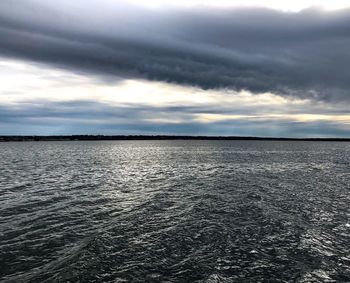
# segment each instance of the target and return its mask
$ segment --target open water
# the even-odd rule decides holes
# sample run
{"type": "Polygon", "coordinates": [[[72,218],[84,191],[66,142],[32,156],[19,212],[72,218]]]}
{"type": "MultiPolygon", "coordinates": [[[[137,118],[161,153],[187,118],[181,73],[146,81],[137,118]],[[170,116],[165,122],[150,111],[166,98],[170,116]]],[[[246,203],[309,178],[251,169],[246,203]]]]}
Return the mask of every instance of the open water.
{"type": "Polygon", "coordinates": [[[91,141],[87,142],[13,142],[0,144],[0,282],[262,282],[350,282],[350,143],[323,142],[247,141],[91,141]]]}

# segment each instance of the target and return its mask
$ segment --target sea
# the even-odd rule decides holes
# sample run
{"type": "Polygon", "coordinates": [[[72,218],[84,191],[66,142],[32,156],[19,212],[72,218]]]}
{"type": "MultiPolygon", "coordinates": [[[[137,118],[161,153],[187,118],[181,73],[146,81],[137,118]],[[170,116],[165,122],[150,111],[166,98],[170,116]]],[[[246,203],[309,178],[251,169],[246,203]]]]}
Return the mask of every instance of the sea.
{"type": "Polygon", "coordinates": [[[84,141],[16,142],[0,143],[0,282],[255,282],[350,282],[350,142],[277,141],[246,141],[154,140],[150,141],[84,141]]]}

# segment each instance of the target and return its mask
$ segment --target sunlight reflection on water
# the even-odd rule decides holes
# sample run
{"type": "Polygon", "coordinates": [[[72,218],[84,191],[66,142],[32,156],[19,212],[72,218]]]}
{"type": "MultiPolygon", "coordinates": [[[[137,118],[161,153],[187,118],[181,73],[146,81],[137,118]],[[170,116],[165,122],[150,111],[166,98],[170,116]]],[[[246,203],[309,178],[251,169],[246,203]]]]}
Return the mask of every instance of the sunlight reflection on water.
{"type": "Polygon", "coordinates": [[[0,278],[6,282],[60,282],[65,281],[102,282],[264,282],[270,280],[274,282],[330,282],[350,280],[349,267],[350,259],[349,246],[350,228],[349,221],[350,143],[245,141],[108,141],[102,142],[68,142],[4,143],[0,145],[0,278]]]}

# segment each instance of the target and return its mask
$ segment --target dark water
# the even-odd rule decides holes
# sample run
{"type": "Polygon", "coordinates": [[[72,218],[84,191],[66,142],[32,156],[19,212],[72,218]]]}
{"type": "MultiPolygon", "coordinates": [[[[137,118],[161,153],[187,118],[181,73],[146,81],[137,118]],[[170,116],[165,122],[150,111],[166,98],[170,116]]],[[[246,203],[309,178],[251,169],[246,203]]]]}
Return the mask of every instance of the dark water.
{"type": "Polygon", "coordinates": [[[113,142],[49,142],[0,144],[0,281],[5,282],[350,282],[350,143],[243,141],[117,141],[113,142]]]}

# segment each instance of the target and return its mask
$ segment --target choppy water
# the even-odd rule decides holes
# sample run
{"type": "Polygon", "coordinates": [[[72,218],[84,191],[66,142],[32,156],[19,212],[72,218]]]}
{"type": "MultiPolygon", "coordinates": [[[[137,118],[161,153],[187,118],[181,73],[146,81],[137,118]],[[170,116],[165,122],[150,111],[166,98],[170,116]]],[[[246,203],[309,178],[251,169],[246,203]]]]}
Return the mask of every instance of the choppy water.
{"type": "Polygon", "coordinates": [[[62,142],[0,143],[0,281],[7,282],[350,282],[350,143],[243,141],[108,141],[102,142],[62,142]]]}

